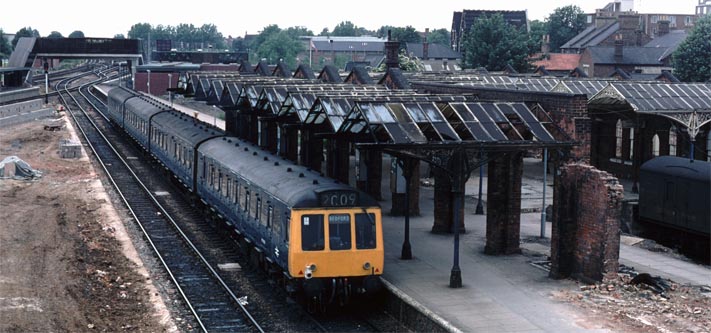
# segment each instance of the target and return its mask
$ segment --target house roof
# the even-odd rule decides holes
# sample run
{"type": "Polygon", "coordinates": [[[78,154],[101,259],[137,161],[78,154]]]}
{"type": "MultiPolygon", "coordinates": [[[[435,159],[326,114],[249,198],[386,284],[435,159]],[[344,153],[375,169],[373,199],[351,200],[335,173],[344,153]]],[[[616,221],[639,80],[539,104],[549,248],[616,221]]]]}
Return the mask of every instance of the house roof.
{"type": "Polygon", "coordinates": [[[632,46],[628,47],[623,47],[623,56],[620,62],[616,60],[614,54],[615,47],[591,47],[587,48],[591,55],[592,62],[596,64],[616,64],[639,65],[647,65],[658,66],[662,65],[662,55],[666,53],[666,48],[642,47],[637,47],[632,46]]]}
{"type": "MultiPolygon", "coordinates": [[[[461,53],[457,52],[446,46],[439,44],[429,44],[428,51],[428,57],[431,59],[445,59],[454,60],[461,59],[462,57],[461,53]]],[[[421,59],[423,58],[423,43],[407,43],[406,47],[408,52],[413,54],[417,57],[421,59]]]]}
{"type": "Polygon", "coordinates": [[[533,55],[533,59],[541,58],[543,59],[532,62],[533,65],[537,67],[544,66],[546,70],[551,71],[565,70],[570,71],[574,70],[578,65],[580,61],[581,54],[572,54],[554,53],[550,53],[545,56],[540,53],[533,55]]]}
{"type": "Polygon", "coordinates": [[[668,33],[662,36],[656,38],[652,40],[648,43],[643,46],[650,47],[663,48],[667,50],[661,55],[660,60],[668,57],[677,49],[681,42],[685,40],[688,35],[687,31],[681,30],[673,30],[668,33]]]}
{"type": "Polygon", "coordinates": [[[612,22],[600,27],[592,26],[587,28],[560,47],[562,49],[581,49],[597,45],[612,35],[619,30],[619,22],[612,22]]]}
{"type": "Polygon", "coordinates": [[[372,37],[336,37],[314,36],[311,40],[316,51],[321,52],[382,52],[384,48],[385,39],[383,39],[372,37]]]}

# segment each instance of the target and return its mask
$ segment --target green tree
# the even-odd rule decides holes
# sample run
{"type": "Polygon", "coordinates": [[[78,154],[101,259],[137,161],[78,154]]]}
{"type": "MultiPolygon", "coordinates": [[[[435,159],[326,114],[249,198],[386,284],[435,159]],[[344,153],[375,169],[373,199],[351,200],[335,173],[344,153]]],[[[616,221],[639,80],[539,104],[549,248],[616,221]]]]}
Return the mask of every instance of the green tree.
{"type": "Polygon", "coordinates": [[[235,51],[239,52],[240,51],[245,51],[247,50],[247,46],[243,38],[239,37],[235,39],[234,38],[232,45],[232,50],[235,51]]]}
{"type": "MultiPolygon", "coordinates": [[[[419,58],[411,54],[407,54],[404,50],[401,50],[398,55],[399,68],[404,71],[421,71],[424,69],[424,65],[422,63],[419,58]]],[[[382,62],[379,67],[374,70],[377,72],[384,72],[387,68],[386,63],[382,62]]]]}
{"type": "Polygon", "coordinates": [[[281,60],[286,63],[292,68],[296,67],[296,55],[304,50],[303,44],[296,39],[292,38],[286,31],[279,31],[281,32],[271,33],[257,49],[258,58],[265,59],[271,64],[277,63],[281,60]]]}
{"type": "Polygon", "coordinates": [[[430,32],[427,38],[430,44],[438,44],[450,47],[451,43],[450,38],[451,40],[451,34],[449,30],[443,28],[441,29],[435,29],[430,32]]]}
{"type": "Polygon", "coordinates": [[[550,47],[552,52],[558,52],[561,46],[585,29],[586,25],[586,20],[585,15],[580,7],[572,5],[556,8],[554,11],[546,20],[548,27],[548,33],[550,36],[550,47]]]}
{"type": "Polygon", "coordinates": [[[323,28],[321,32],[320,32],[318,36],[330,36],[331,33],[330,32],[328,28],[323,28]]]}
{"type": "Polygon", "coordinates": [[[529,37],[528,42],[529,54],[539,53],[541,50],[543,36],[548,33],[548,26],[547,22],[543,22],[539,20],[534,20],[529,23],[530,30],[528,35],[529,37]]]}
{"type": "Polygon", "coordinates": [[[211,47],[215,49],[222,50],[226,48],[223,35],[218,31],[217,27],[213,24],[203,24],[197,31],[201,44],[203,48],[209,48],[211,47]]]}
{"type": "Polygon", "coordinates": [[[508,64],[520,72],[525,72],[529,70],[528,56],[527,37],[526,33],[505,22],[502,15],[498,14],[491,16],[485,16],[474,22],[471,27],[470,31],[464,35],[463,49],[463,64],[464,68],[474,68],[483,67],[491,71],[501,71],[508,64]]]}
{"type": "Polygon", "coordinates": [[[85,38],[84,32],[77,30],[69,34],[68,38],[85,38]]]}
{"type": "Polygon", "coordinates": [[[705,82],[711,79],[711,15],[705,15],[695,22],[694,26],[689,35],[679,46],[673,55],[674,73],[681,81],[688,82],[705,82]]]}
{"type": "Polygon", "coordinates": [[[411,26],[404,27],[382,26],[376,33],[377,36],[381,38],[386,38],[389,30],[391,35],[392,40],[400,42],[400,49],[402,50],[406,49],[406,43],[422,43],[422,38],[418,32],[411,26]]]}
{"type": "Polygon", "coordinates": [[[193,24],[189,24],[181,23],[176,26],[174,30],[175,32],[175,38],[176,44],[179,44],[181,49],[196,49],[199,41],[198,37],[197,28],[193,24]]]}
{"type": "Polygon", "coordinates": [[[52,31],[47,37],[48,38],[64,38],[64,37],[60,32],[56,31],[52,31]]]}
{"type": "Polygon", "coordinates": [[[314,36],[313,32],[305,27],[297,26],[293,27],[290,27],[285,30],[287,34],[291,37],[295,39],[297,39],[301,36],[314,36]]]}
{"type": "Polygon", "coordinates": [[[352,22],[348,21],[344,21],[335,26],[332,33],[333,36],[357,36],[357,26],[355,26],[352,22]]]}
{"type": "Polygon", "coordinates": [[[115,34],[113,38],[116,39],[126,39],[126,37],[122,34],[115,34]]]}
{"type": "Polygon", "coordinates": [[[4,37],[4,32],[1,28],[0,31],[0,58],[9,58],[12,52],[12,47],[5,36],[4,37]]]}
{"type": "Polygon", "coordinates": [[[265,27],[254,39],[249,46],[252,50],[257,50],[260,48],[261,44],[271,37],[271,35],[276,34],[282,31],[277,24],[273,24],[265,27]]]}
{"type": "Polygon", "coordinates": [[[16,46],[18,42],[21,37],[40,37],[40,33],[35,29],[33,29],[30,27],[24,27],[22,28],[16,32],[15,36],[12,41],[12,48],[14,49],[16,46]]]}
{"type": "Polygon", "coordinates": [[[149,35],[151,32],[152,28],[150,24],[148,23],[139,23],[132,25],[128,33],[128,38],[133,39],[142,39],[147,40],[149,35]]]}

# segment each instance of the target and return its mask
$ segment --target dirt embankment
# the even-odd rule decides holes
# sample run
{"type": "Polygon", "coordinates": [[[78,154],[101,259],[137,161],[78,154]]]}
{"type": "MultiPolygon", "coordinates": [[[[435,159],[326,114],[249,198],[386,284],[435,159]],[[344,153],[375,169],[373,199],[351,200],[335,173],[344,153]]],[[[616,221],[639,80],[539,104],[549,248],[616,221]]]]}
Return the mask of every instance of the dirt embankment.
{"type": "Polygon", "coordinates": [[[32,181],[0,179],[0,332],[79,331],[119,331],[130,330],[158,332],[175,330],[173,325],[145,270],[138,259],[118,217],[87,157],[80,159],[62,159],[58,157],[59,141],[73,136],[71,127],[55,132],[44,131],[40,122],[0,128],[0,159],[14,154],[44,173],[42,178],[32,181]]]}

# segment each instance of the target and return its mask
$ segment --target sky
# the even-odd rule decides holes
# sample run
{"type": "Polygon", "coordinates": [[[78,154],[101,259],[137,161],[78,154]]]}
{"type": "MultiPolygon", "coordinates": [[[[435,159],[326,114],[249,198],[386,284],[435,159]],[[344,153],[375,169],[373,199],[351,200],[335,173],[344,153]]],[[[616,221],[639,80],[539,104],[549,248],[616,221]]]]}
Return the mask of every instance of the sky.
{"type": "MultiPolygon", "coordinates": [[[[361,0],[350,2],[315,0],[285,1],[263,0],[259,1],[219,0],[188,1],[180,0],[167,1],[145,0],[93,1],[79,0],[50,1],[44,0],[22,1],[18,0],[5,0],[0,6],[0,28],[6,33],[14,33],[23,27],[29,26],[39,31],[43,37],[56,30],[65,36],[76,30],[83,31],[86,37],[112,37],[116,34],[126,34],[132,25],[138,23],[149,23],[153,25],[175,26],[183,22],[200,26],[207,23],[215,24],[223,36],[243,37],[245,33],[256,34],[269,24],[276,24],[281,28],[303,26],[318,34],[325,28],[332,30],[339,23],[347,21],[370,30],[376,30],[385,25],[399,27],[412,26],[417,30],[445,28],[450,31],[453,12],[468,9],[499,10],[527,10],[530,20],[543,20],[558,7],[577,4],[586,14],[604,6],[612,0],[521,0],[495,1],[469,0],[399,1],[361,0]]],[[[633,0],[636,11],[644,13],[693,14],[698,0],[633,0]]]]}

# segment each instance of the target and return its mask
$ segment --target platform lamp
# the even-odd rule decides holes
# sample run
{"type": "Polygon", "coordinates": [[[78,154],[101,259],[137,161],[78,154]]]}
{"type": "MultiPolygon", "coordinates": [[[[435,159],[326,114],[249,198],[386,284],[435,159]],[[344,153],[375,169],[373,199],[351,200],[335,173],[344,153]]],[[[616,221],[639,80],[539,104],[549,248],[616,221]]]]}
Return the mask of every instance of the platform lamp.
{"type": "MultiPolygon", "coordinates": [[[[478,201],[475,212],[476,215],[484,215],[483,205],[482,201],[483,187],[483,165],[479,165],[479,182],[478,197],[478,201]]],[[[483,152],[480,151],[480,161],[483,157],[483,152]]]]}
{"type": "Polygon", "coordinates": [[[48,83],[48,73],[49,65],[46,59],[45,58],[43,65],[44,72],[45,78],[45,104],[48,104],[49,84],[48,83]]]}
{"type": "Polygon", "coordinates": [[[150,89],[150,82],[151,74],[151,70],[147,70],[147,92],[149,95],[151,94],[150,89]]]}

